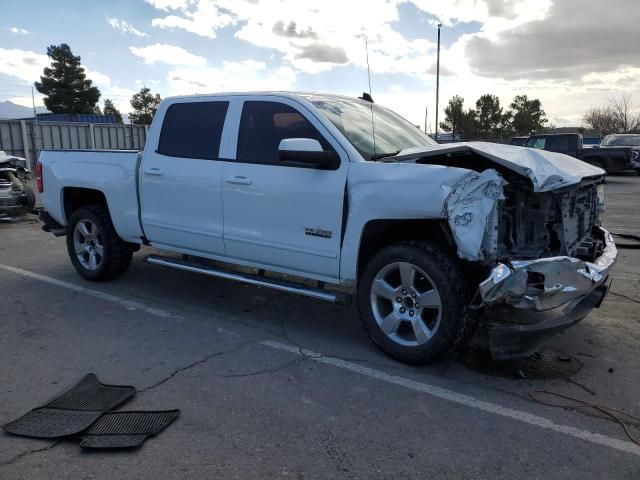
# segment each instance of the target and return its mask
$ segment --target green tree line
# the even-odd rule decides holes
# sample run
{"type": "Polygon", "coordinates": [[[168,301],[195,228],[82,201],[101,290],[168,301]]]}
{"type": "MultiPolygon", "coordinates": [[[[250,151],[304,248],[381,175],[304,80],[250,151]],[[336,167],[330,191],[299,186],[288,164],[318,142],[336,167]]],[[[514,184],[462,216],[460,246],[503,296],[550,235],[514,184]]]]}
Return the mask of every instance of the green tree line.
{"type": "Polygon", "coordinates": [[[453,138],[458,136],[463,139],[490,139],[507,138],[513,136],[526,136],[543,130],[548,122],[545,112],[539,99],[530,99],[525,95],[516,95],[506,110],[501,106],[499,98],[495,95],[487,93],[479,97],[475,104],[475,108],[465,109],[463,96],[455,95],[450,99],[445,109],[445,120],[438,125],[443,131],[452,133],[453,138]]]}

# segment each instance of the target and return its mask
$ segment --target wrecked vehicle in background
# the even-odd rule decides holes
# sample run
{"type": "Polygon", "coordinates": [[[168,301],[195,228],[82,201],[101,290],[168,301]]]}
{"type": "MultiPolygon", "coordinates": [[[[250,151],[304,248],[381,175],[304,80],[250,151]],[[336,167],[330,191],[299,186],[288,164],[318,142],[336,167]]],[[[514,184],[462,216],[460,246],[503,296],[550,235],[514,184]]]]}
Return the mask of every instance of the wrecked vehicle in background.
{"type": "Polygon", "coordinates": [[[33,212],[36,200],[35,193],[28,184],[30,177],[30,173],[26,159],[6,154],[4,151],[0,151],[0,218],[14,217],[33,212]]]}
{"type": "Polygon", "coordinates": [[[347,302],[355,293],[363,325],[374,343],[391,356],[404,362],[427,363],[469,338],[479,323],[486,331],[495,359],[528,355],[540,340],[578,322],[603,301],[617,252],[610,234],[601,227],[604,171],[563,154],[482,142],[439,145],[402,118],[370,101],[331,95],[272,92],[166,98],[158,108],[143,152],[44,151],[40,156],[43,230],[66,237],[71,263],[84,278],[94,281],[113,279],[128,269],[133,253],[142,244],[180,255],[148,255],[146,263],[264,286],[333,302],[347,302]],[[299,282],[285,281],[267,271],[301,278],[299,282]],[[255,276],[236,270],[235,266],[256,268],[255,276]],[[207,259],[226,262],[228,269],[208,263],[207,259]],[[326,289],[328,283],[342,288],[326,289]]]}

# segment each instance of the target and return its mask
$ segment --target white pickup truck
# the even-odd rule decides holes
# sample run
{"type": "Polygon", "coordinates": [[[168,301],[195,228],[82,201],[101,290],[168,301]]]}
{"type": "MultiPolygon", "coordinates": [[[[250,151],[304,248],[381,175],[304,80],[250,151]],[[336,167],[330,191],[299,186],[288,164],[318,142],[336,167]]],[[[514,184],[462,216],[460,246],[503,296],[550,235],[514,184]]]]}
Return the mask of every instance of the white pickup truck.
{"type": "Polygon", "coordinates": [[[84,278],[94,281],[113,279],[124,272],[141,244],[173,253],[147,256],[145,262],[270,287],[333,302],[357,301],[362,321],[373,342],[391,356],[404,362],[425,363],[439,356],[477,330],[478,338],[486,338],[495,359],[526,355],[544,337],[563,330],[585,317],[605,297],[617,251],[610,234],[601,227],[604,171],[563,154],[481,142],[438,145],[404,119],[366,99],[317,94],[269,92],[204,95],[169,98],[162,102],[151,126],[144,151],[42,151],[37,168],[44,230],[66,236],[70,261],[84,278]]]}

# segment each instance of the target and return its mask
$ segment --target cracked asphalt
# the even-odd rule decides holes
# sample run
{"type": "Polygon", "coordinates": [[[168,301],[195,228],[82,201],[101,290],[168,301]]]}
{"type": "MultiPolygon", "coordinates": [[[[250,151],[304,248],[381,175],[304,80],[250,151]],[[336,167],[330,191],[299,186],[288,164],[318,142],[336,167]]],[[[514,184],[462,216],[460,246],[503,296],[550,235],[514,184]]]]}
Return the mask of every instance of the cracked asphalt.
{"type": "MultiPolygon", "coordinates": [[[[33,217],[11,224],[0,224],[0,425],[42,404],[92,371],[105,383],[135,385],[138,393],[123,409],[181,409],[181,418],[136,451],[84,453],[74,441],[45,441],[0,434],[0,480],[33,479],[334,478],[459,478],[640,479],[640,455],[618,424],[593,411],[552,408],[531,401],[530,391],[545,389],[640,415],[639,347],[640,257],[639,250],[621,250],[611,293],[602,306],[579,325],[548,342],[549,346],[577,359],[583,368],[569,379],[504,378],[483,374],[463,365],[456,354],[428,367],[411,367],[389,360],[370,343],[361,327],[355,309],[207,277],[145,265],[141,260],[148,249],[137,253],[129,273],[116,281],[100,284],[85,283],[73,270],[66,255],[64,240],[43,233],[33,217]]],[[[606,224],[611,230],[640,234],[637,209],[640,199],[640,176],[616,176],[608,179],[606,224]]],[[[640,438],[640,423],[628,419],[629,432],[640,438]]]]}

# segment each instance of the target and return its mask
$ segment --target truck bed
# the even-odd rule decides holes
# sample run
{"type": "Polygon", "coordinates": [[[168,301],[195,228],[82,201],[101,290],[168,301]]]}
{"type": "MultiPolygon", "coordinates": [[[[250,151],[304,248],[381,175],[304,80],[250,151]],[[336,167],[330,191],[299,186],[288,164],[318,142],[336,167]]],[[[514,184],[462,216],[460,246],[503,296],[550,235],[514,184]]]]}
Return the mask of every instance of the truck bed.
{"type": "Polygon", "coordinates": [[[38,160],[42,163],[42,174],[44,189],[41,195],[42,202],[46,205],[48,213],[61,225],[66,225],[68,220],[64,204],[65,189],[92,189],[104,194],[110,211],[119,213],[113,216],[114,227],[121,238],[130,242],[140,243],[142,234],[138,213],[137,180],[138,151],[119,150],[43,150],[38,160]]]}

